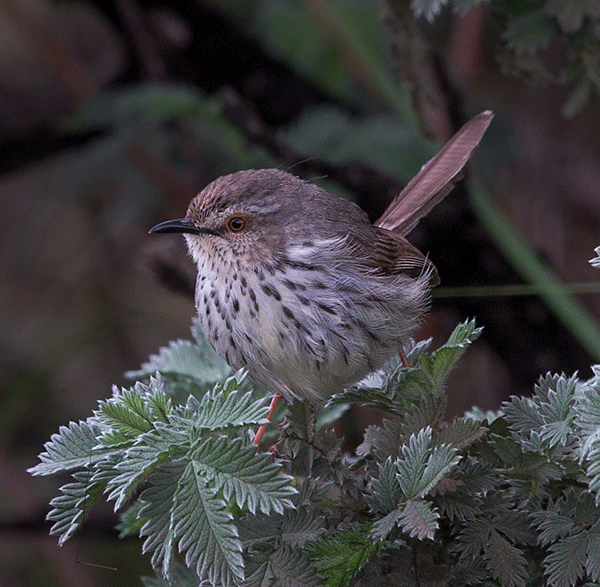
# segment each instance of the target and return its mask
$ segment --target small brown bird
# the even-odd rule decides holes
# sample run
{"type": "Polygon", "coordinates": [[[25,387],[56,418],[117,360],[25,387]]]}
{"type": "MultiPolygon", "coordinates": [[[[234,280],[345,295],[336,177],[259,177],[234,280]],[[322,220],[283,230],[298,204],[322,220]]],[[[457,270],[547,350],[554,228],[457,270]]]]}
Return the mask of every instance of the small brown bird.
{"type": "Polygon", "coordinates": [[[246,368],[254,382],[275,393],[272,409],[282,396],[288,401],[297,397],[316,405],[377,369],[402,349],[402,342],[414,332],[428,307],[429,289],[440,281],[434,265],[403,237],[419,219],[450,192],[491,121],[493,113],[485,111],[466,124],[395,198],[379,221],[372,225],[363,211],[354,204],[283,171],[274,169],[242,171],[216,179],[191,201],[185,218],[164,222],[152,228],[151,232],[184,232],[191,257],[197,263],[196,306],[200,325],[216,351],[234,368],[246,368]]]}

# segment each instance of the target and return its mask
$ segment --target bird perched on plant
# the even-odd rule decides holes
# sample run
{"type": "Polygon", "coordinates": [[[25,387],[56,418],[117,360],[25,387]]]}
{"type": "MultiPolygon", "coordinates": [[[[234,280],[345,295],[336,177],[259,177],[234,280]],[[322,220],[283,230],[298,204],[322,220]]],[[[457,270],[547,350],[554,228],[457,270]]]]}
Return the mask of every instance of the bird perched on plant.
{"type": "MultiPolygon", "coordinates": [[[[191,257],[198,266],[195,300],[200,326],[218,354],[235,368],[246,368],[254,382],[274,393],[271,414],[280,399],[302,399],[316,405],[382,366],[391,357],[402,350],[402,342],[413,333],[427,309],[430,288],[440,282],[434,264],[403,237],[433,207],[450,192],[491,121],[493,113],[485,111],[466,124],[396,197],[376,224],[371,224],[363,211],[354,204],[281,170],[271,169],[241,171],[214,180],[191,201],[185,218],[167,221],[152,228],[151,232],[184,232],[191,257]]],[[[265,430],[261,430],[254,441],[259,442],[265,430]]]]}

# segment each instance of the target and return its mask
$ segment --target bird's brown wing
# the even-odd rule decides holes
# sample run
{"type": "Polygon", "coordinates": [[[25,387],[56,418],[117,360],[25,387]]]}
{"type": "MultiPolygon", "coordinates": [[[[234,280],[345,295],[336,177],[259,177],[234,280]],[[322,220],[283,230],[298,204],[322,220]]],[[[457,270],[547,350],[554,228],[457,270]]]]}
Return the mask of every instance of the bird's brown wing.
{"type": "Polygon", "coordinates": [[[377,273],[388,275],[404,274],[415,278],[429,274],[429,285],[432,287],[439,284],[440,280],[437,270],[431,261],[403,237],[385,229],[375,227],[375,239],[371,246],[370,262],[377,273]]]}

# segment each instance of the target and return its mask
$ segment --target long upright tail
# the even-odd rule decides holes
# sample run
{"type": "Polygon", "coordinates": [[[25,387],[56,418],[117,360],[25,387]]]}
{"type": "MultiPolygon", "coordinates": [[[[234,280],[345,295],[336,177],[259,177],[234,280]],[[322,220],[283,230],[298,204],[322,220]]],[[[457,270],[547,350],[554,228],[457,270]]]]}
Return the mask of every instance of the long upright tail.
{"type": "Polygon", "coordinates": [[[393,200],[384,213],[375,225],[395,232],[402,235],[406,234],[435,206],[452,190],[456,182],[462,178],[464,168],[481,140],[493,117],[493,113],[489,111],[484,111],[465,124],[419,172],[393,200]]]}

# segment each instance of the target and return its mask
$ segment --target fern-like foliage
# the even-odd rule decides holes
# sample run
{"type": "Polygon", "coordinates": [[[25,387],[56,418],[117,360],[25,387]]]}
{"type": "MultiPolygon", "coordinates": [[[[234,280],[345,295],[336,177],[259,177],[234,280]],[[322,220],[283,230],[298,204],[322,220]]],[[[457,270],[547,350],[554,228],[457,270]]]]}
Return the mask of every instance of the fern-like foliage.
{"type": "Polygon", "coordinates": [[[368,562],[374,556],[378,553],[381,546],[369,538],[368,527],[358,529],[348,528],[337,533],[334,539],[328,539],[315,542],[310,548],[309,553],[316,561],[316,568],[326,578],[323,584],[327,587],[336,587],[340,585],[347,585],[350,581],[368,562]]]}
{"type": "Polygon", "coordinates": [[[51,530],[62,542],[73,535],[82,520],[85,509],[104,491],[117,510],[129,504],[135,495],[140,495],[134,504],[135,520],[142,524],[140,534],[145,537],[144,552],[152,552],[152,562],[168,578],[172,577],[177,551],[182,552],[187,566],[214,585],[235,583],[245,578],[242,544],[233,514],[281,514],[293,505],[291,500],[297,491],[290,485],[292,479],[266,454],[257,452],[245,430],[266,423],[267,408],[264,398],[257,399],[242,389],[244,374],[238,373],[215,386],[199,400],[191,395],[185,405],[174,405],[164,390],[164,380],[159,374],[124,390],[115,389],[112,398],[101,402],[98,410],[88,421],[64,427],[47,443],[39,465],[30,470],[34,474],[52,474],[72,470],[75,481],[62,488],[62,495],[51,502],[53,508],[48,517],[55,522],[51,530]]]}
{"type": "Polygon", "coordinates": [[[140,370],[130,371],[125,374],[129,379],[140,380],[146,379],[158,372],[163,376],[165,389],[169,395],[180,402],[185,402],[189,394],[201,397],[217,383],[232,375],[232,369],[223,359],[216,354],[203,334],[197,320],[193,320],[191,330],[193,341],[183,340],[172,341],[168,346],[161,349],[158,354],[150,356],[149,360],[141,366],[140,370]]]}
{"type": "Polygon", "coordinates": [[[593,369],[594,375],[589,381],[582,383],[579,387],[579,394],[577,400],[575,421],[578,427],[581,443],[579,447],[580,453],[580,463],[585,465],[586,476],[589,482],[590,489],[595,495],[595,502],[596,506],[600,505],[600,366],[596,365],[593,369]]]}
{"type": "Polygon", "coordinates": [[[139,534],[158,576],[143,579],[147,586],[334,587],[395,585],[523,587],[548,584],[559,587],[600,584],[600,365],[590,380],[551,374],[541,377],[530,398],[511,398],[495,414],[475,410],[449,421],[445,419],[444,381],[462,353],[481,333],[472,320],[459,325],[444,346],[429,352],[429,342],[407,344],[406,353],[413,366],[406,368],[397,361],[334,397],[321,414],[303,402],[290,403],[271,452],[259,452],[251,442],[253,429],[265,422],[267,397],[249,386],[243,372],[232,374],[215,359],[195,326],[192,341],[179,341],[160,351],[137,375],[140,379],[130,389],[115,389],[88,420],[63,427],[47,443],[33,474],[43,475],[70,472],[74,479],[63,487],[48,516],[61,544],[74,534],[94,500],[103,494],[122,512],[121,535],[139,534]],[[387,413],[381,424],[369,426],[354,455],[344,450],[343,440],[325,427],[351,403],[362,402],[387,413]],[[206,373],[196,361],[207,360],[206,373]],[[151,370],[162,365],[165,375],[151,370]]]}

